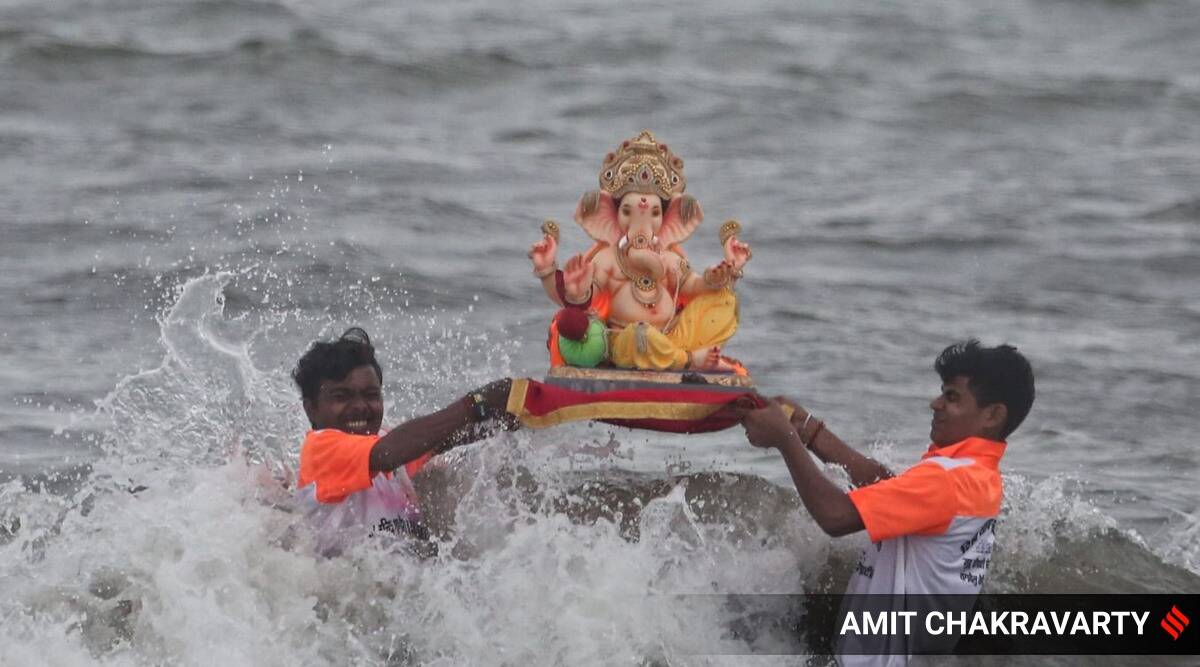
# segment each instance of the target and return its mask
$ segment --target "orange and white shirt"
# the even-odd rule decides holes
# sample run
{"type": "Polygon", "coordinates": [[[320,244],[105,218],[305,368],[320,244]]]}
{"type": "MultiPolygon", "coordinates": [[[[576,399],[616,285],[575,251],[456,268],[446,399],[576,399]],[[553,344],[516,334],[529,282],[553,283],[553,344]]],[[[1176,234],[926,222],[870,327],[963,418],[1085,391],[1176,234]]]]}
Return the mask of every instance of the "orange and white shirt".
{"type": "Polygon", "coordinates": [[[940,448],[930,447],[919,463],[895,477],[850,491],[849,497],[858,510],[873,545],[864,555],[851,580],[846,594],[971,594],[979,591],[985,577],[993,546],[995,518],[1000,512],[1003,490],[998,464],[1005,450],[1005,443],[974,437],[940,448]]]}
{"type": "MultiPolygon", "coordinates": [[[[994,528],[1003,497],[1002,481],[998,466],[1007,445],[977,436],[941,448],[930,447],[919,463],[895,477],[848,492],[861,517],[873,545],[867,548],[848,585],[846,595],[913,595],[978,594],[985,578],[994,543],[994,528]]],[[[884,663],[904,664],[904,655],[891,655],[884,663]]],[[[843,665],[860,659],[847,660],[842,656],[843,665]]]]}
{"type": "Polygon", "coordinates": [[[423,535],[425,531],[415,490],[405,469],[371,474],[369,464],[370,452],[381,435],[355,435],[334,429],[308,431],[301,450],[298,489],[295,496],[299,509],[317,526],[317,549],[322,554],[335,554],[349,544],[371,534],[382,532],[423,535]]]}

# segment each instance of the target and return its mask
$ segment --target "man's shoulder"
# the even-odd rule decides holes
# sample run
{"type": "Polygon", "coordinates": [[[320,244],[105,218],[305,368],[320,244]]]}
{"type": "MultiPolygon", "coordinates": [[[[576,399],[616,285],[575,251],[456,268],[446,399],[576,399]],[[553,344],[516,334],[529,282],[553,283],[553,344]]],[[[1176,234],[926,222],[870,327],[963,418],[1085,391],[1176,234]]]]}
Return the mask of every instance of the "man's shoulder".
{"type": "Polygon", "coordinates": [[[313,447],[320,447],[327,443],[331,443],[337,439],[337,434],[342,433],[334,429],[314,429],[306,432],[301,444],[301,458],[304,458],[306,452],[310,451],[313,447]]]}
{"type": "Polygon", "coordinates": [[[303,442],[303,446],[314,445],[334,444],[346,442],[353,442],[376,441],[381,437],[382,433],[371,435],[363,435],[350,433],[334,428],[309,430],[305,435],[303,442]]]}
{"type": "Polygon", "coordinates": [[[330,428],[310,430],[306,434],[301,446],[300,455],[302,469],[305,463],[319,457],[346,455],[361,450],[369,451],[380,438],[380,435],[361,435],[330,428]]]}
{"type": "Polygon", "coordinates": [[[349,493],[372,486],[369,459],[370,453],[380,436],[351,434],[337,429],[323,429],[308,431],[301,449],[298,482],[300,488],[313,483],[318,483],[318,501],[328,502],[342,498],[349,493]]]}
{"type": "Polygon", "coordinates": [[[943,456],[935,456],[923,459],[913,466],[910,470],[924,465],[932,465],[944,470],[948,471],[975,464],[974,460],[968,457],[954,458],[943,456]]]}
{"type": "Polygon", "coordinates": [[[963,517],[993,517],[998,515],[1003,497],[1003,480],[999,469],[968,456],[957,457],[931,456],[922,460],[910,470],[924,469],[926,479],[936,479],[938,483],[946,486],[953,492],[955,515],[963,517]],[[939,471],[941,475],[929,475],[928,471],[939,471]]]}

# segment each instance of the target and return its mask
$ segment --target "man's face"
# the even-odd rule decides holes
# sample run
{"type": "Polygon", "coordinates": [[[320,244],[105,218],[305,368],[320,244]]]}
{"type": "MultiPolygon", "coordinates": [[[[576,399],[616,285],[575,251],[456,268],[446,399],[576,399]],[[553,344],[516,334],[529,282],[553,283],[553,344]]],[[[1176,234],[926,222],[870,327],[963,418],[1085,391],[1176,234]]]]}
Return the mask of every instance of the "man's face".
{"type": "Polygon", "coordinates": [[[374,368],[368,364],[354,369],[343,380],[322,380],[315,402],[305,399],[304,404],[305,410],[315,430],[330,428],[360,435],[376,435],[380,429],[384,410],[380,380],[374,368]]]}
{"type": "Polygon", "coordinates": [[[998,403],[983,407],[979,406],[975,396],[970,390],[967,376],[956,376],[952,381],[942,384],[942,393],[931,401],[930,406],[933,411],[930,436],[934,445],[941,447],[975,436],[997,439],[1006,415],[1006,409],[1002,404],[998,403]]]}

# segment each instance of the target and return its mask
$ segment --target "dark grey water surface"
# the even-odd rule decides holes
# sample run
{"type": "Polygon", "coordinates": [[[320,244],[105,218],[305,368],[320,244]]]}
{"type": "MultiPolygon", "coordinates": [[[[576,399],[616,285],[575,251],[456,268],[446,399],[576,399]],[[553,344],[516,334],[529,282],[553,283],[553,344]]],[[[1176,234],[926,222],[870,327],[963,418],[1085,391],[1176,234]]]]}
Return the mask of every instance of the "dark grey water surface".
{"type": "MultiPolygon", "coordinates": [[[[600,158],[622,139],[648,127],[685,159],[690,190],[709,217],[687,246],[697,266],[718,260],[715,229],[725,217],[741,219],[755,254],[741,285],[742,329],[729,347],[768,392],[794,394],[848,441],[870,445],[897,466],[915,459],[926,443],[935,354],[966,335],[1016,344],[1038,372],[1038,402],[1004,459],[1013,495],[1029,499],[1019,521],[1046,516],[1051,535],[1087,513],[1105,527],[1075,547],[1030,545],[1012,520],[1010,549],[1092,564],[1063,580],[1033,566],[1000,576],[1014,588],[1046,577],[1066,588],[1139,558],[1136,589],[1154,589],[1163,577],[1196,590],[1199,490],[1195,442],[1200,380],[1200,10],[1194,2],[800,3],[437,3],[201,1],[9,2],[0,5],[0,379],[0,477],[29,479],[86,462],[143,462],[182,446],[196,463],[229,443],[214,415],[233,420],[235,432],[262,433],[283,468],[305,426],[288,395],[286,372],[308,340],[360,323],[383,341],[395,419],[446,401],[493,374],[541,375],[545,326],[551,312],[524,255],[546,216],[564,223],[562,261],[588,243],[569,218],[579,194],[595,187],[600,158]],[[225,304],[216,318],[180,303],[186,287],[225,304]],[[204,428],[186,445],[168,433],[188,408],[204,428]],[[137,375],[162,364],[200,374],[168,381],[137,375]],[[191,353],[172,336],[172,317],[200,343],[191,353]],[[122,392],[145,380],[144,404],[122,392]],[[195,281],[225,271],[215,287],[195,281]]],[[[787,485],[776,457],[752,450],[735,431],[684,442],[614,431],[646,475],[714,469],[787,485]]],[[[138,645],[134,654],[190,656],[138,645]]],[[[565,638],[562,656],[590,657],[565,638]]],[[[24,640],[49,631],[33,622],[24,640]]]]}

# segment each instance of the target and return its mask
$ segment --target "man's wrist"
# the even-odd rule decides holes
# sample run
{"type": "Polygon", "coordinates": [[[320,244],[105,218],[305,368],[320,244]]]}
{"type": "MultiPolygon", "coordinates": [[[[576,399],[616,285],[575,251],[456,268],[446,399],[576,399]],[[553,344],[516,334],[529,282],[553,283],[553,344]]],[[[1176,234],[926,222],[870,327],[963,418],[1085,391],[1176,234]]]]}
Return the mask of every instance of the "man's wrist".
{"type": "Polygon", "coordinates": [[[798,449],[803,450],[808,448],[806,444],[794,428],[784,439],[777,447],[781,452],[790,449],[798,449]]]}
{"type": "Polygon", "coordinates": [[[471,392],[465,396],[463,400],[468,410],[469,416],[472,422],[476,423],[484,421],[489,418],[488,411],[488,405],[485,397],[482,391],[477,390],[471,392]]]}
{"type": "Polygon", "coordinates": [[[499,418],[506,414],[508,401],[512,386],[512,379],[505,378],[490,383],[467,394],[464,400],[472,412],[475,421],[499,418]]]}
{"type": "Polygon", "coordinates": [[[798,409],[793,415],[791,422],[801,441],[810,449],[814,449],[816,444],[817,438],[825,428],[824,422],[814,416],[811,412],[805,411],[802,417],[798,409]]]}

